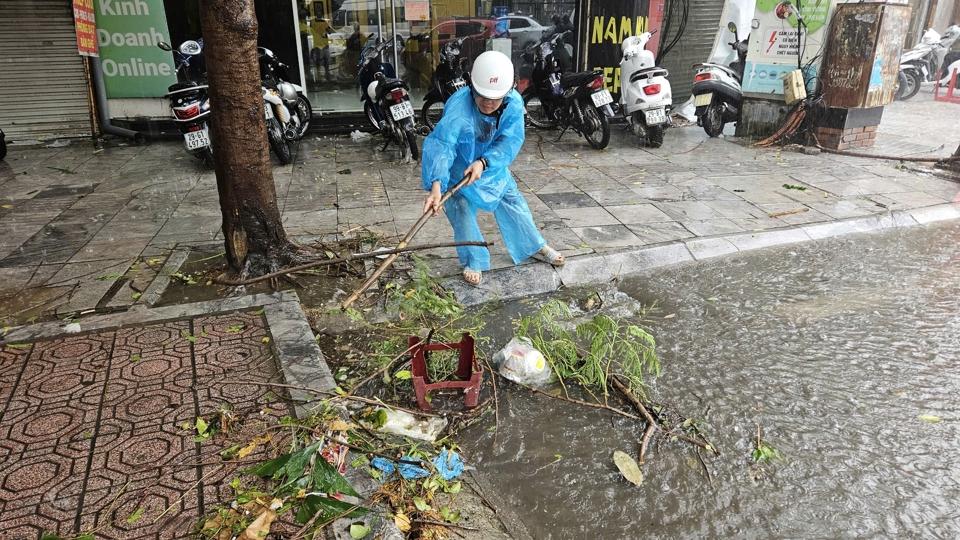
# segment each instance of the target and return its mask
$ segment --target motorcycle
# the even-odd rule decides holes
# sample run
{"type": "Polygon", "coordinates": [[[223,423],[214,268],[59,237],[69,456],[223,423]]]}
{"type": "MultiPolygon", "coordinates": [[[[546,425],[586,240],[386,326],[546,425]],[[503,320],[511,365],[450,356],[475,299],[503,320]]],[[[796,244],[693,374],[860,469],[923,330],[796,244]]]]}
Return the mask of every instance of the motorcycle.
{"type": "Polygon", "coordinates": [[[672,95],[667,70],[656,66],[654,52],[645,49],[646,44],[652,36],[653,32],[644,32],[639,35],[629,37],[622,42],[622,59],[620,64],[622,77],[628,82],[621,87],[620,108],[634,134],[651,147],[656,148],[662,146],[665,130],[670,124],[670,111],[672,107],[672,95]]]}
{"type": "Polygon", "coordinates": [[[742,81],[748,46],[749,35],[742,40],[738,38],[736,25],[731,21],[727,27],[735,37],[735,42],[728,43],[736,52],[738,58],[728,66],[712,63],[702,63],[693,65],[696,70],[692,90],[698,125],[702,126],[708,136],[715,137],[721,134],[726,123],[738,120],[742,99],[742,81]]]}
{"type": "Polygon", "coordinates": [[[603,149],[608,145],[610,136],[609,118],[614,116],[612,94],[605,88],[602,70],[574,73],[564,73],[566,48],[563,39],[570,31],[565,31],[541,40],[523,52],[523,59],[533,64],[530,84],[522,93],[528,121],[537,128],[545,129],[562,128],[560,137],[571,127],[576,133],[584,136],[590,146],[596,149],[603,149]]]}
{"type": "Polygon", "coordinates": [[[927,29],[922,36],[920,42],[914,47],[902,53],[900,60],[900,69],[898,75],[898,81],[895,97],[899,100],[906,100],[911,98],[919,92],[922,83],[935,81],[938,74],[949,78],[948,65],[945,61],[948,52],[956,41],[960,38],[960,26],[952,24],[942,36],[932,29],[927,29]]]}
{"type": "Polygon", "coordinates": [[[288,82],[288,66],[279,60],[270,49],[258,47],[260,71],[265,108],[265,115],[270,146],[282,164],[289,164],[292,159],[291,143],[302,139],[309,127],[312,116],[312,107],[302,87],[288,82]]]}
{"type": "Polygon", "coordinates": [[[186,40],[175,50],[168,44],[162,41],[157,44],[160,49],[174,53],[178,83],[168,86],[168,93],[164,96],[169,102],[173,118],[183,137],[186,150],[195,157],[202,160],[208,164],[212,164],[213,149],[209,128],[210,105],[208,93],[208,85],[202,83],[202,40],[186,40]]]}
{"type": "Polygon", "coordinates": [[[458,90],[466,86],[464,65],[467,59],[461,58],[461,46],[466,38],[461,37],[457,39],[448,41],[443,47],[440,54],[440,61],[433,75],[430,90],[424,98],[424,103],[421,110],[421,122],[426,126],[428,130],[432,130],[442,115],[443,105],[450,96],[458,90]]]}
{"type": "Polygon", "coordinates": [[[409,93],[409,86],[396,76],[394,65],[382,60],[382,55],[389,49],[399,46],[399,37],[373,45],[369,39],[361,55],[358,77],[361,101],[364,105],[364,111],[371,125],[385,137],[386,141],[381,150],[385,149],[391,142],[395,142],[402,152],[414,160],[419,160],[419,151],[416,135],[416,125],[414,112],[409,93]]]}

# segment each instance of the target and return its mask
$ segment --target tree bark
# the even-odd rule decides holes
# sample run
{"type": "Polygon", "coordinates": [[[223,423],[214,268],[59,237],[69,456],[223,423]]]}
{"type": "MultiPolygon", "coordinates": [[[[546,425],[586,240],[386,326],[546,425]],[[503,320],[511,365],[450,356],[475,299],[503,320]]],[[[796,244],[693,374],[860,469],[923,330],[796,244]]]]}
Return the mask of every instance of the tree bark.
{"type": "Polygon", "coordinates": [[[290,261],[293,246],[286,236],[277,203],[267,139],[258,61],[257,40],[258,25],[252,0],[200,0],[201,23],[212,113],[211,126],[215,168],[222,218],[222,225],[227,259],[232,269],[244,277],[260,275],[277,269],[290,261]]]}

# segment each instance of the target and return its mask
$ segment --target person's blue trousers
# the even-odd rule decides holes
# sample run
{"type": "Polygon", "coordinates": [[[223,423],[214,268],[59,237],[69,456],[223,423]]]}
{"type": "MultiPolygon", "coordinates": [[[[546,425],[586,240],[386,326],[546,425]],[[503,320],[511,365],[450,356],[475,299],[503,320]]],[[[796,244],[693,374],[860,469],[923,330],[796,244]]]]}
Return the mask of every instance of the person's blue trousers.
{"type": "MultiPolygon", "coordinates": [[[[515,185],[506,190],[493,213],[505,245],[514,263],[518,264],[537,252],[545,245],[545,241],[537,229],[528,206],[523,196],[515,185]]],[[[484,241],[477,222],[477,209],[463,196],[458,193],[452,196],[444,205],[445,212],[454,232],[455,242],[484,241]]],[[[456,248],[460,264],[466,268],[479,271],[490,270],[490,256],[487,248],[479,246],[462,246],[456,248]]]]}

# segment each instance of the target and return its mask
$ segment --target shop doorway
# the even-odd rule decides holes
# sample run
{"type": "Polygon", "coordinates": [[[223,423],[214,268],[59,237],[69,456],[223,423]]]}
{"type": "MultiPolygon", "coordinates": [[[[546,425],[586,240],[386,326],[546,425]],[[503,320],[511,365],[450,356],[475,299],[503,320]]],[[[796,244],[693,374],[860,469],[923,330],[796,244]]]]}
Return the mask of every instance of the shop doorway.
{"type": "MultiPolygon", "coordinates": [[[[494,48],[510,55],[519,74],[521,87],[530,70],[523,65],[522,52],[559,24],[575,25],[576,2],[572,0],[549,0],[545,2],[493,0],[297,0],[299,29],[306,85],[314,110],[320,112],[358,112],[362,110],[357,80],[358,66],[363,49],[378,39],[388,40],[398,35],[403,48],[386,56],[395,65],[398,75],[410,85],[414,105],[419,108],[429,88],[444,45],[454,39],[465,38],[460,52],[467,69],[481,52],[494,48]]],[[[570,39],[571,50],[576,48],[575,39],[570,39]]]]}

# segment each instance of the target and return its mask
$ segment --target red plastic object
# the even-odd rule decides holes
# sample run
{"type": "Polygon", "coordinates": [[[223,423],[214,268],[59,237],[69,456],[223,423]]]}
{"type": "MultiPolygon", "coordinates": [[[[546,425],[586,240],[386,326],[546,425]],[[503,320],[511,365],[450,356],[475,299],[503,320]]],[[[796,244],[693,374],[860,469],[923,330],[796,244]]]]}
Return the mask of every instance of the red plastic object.
{"type": "Polygon", "coordinates": [[[464,333],[461,341],[456,343],[423,343],[418,336],[409,336],[408,342],[412,355],[411,363],[412,367],[412,379],[418,406],[421,410],[429,411],[433,408],[427,400],[429,393],[434,390],[457,389],[463,389],[465,393],[464,399],[466,408],[477,407],[483,374],[483,370],[475,360],[475,345],[474,338],[468,333],[464,333]],[[458,368],[455,374],[458,380],[451,380],[436,382],[430,381],[426,363],[425,351],[444,351],[447,350],[459,350],[458,368]]]}
{"type": "MultiPolygon", "coordinates": [[[[946,92],[943,96],[940,95],[939,86],[939,82],[936,83],[934,87],[934,99],[937,101],[960,103],[960,92],[954,93],[958,90],[957,86],[958,70],[954,69],[951,73],[951,77],[946,92]]],[[[935,80],[940,81],[940,74],[938,71],[935,80]]]]}

